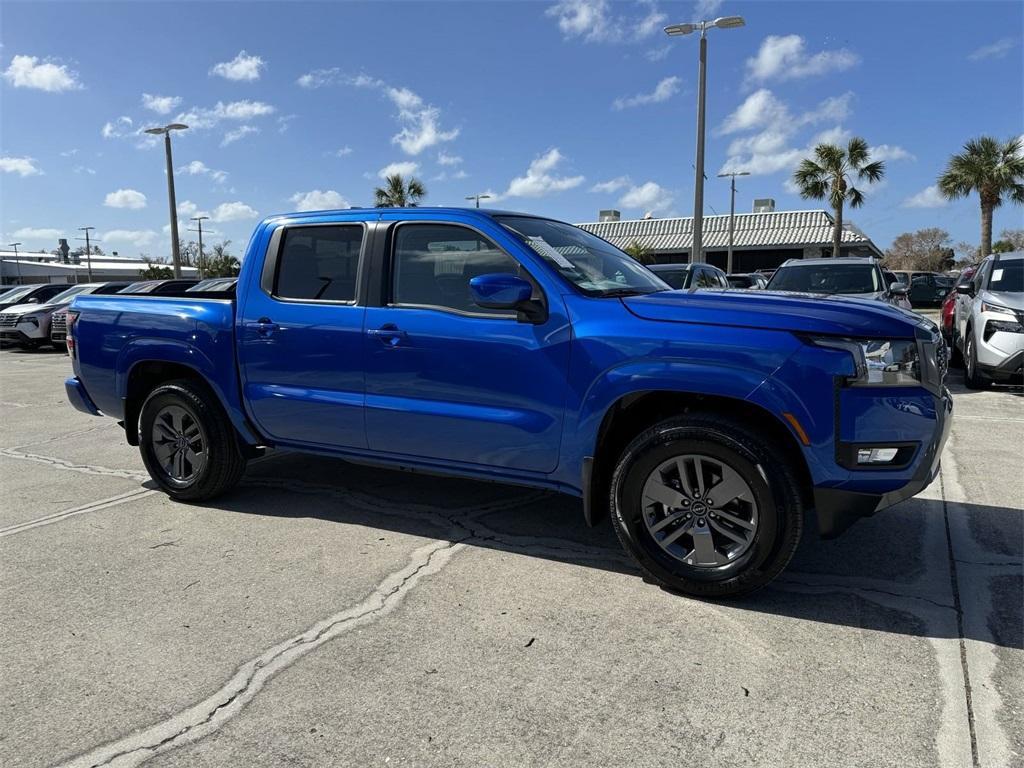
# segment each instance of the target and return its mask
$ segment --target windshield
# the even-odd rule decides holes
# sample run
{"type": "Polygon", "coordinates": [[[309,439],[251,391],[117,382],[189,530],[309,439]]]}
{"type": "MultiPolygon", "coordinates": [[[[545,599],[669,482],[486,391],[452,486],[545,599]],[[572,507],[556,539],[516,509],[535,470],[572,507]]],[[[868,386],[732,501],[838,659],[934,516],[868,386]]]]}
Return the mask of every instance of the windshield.
{"type": "Polygon", "coordinates": [[[4,302],[14,304],[19,303],[20,300],[39,286],[35,285],[30,285],[13,289],[5,293],[0,298],[4,302]]]}
{"type": "Polygon", "coordinates": [[[784,266],[777,270],[768,284],[767,289],[772,290],[829,294],[862,294],[879,292],[884,290],[880,283],[878,271],[872,264],[855,264],[829,263],[827,264],[800,264],[784,266]]]}
{"type": "Polygon", "coordinates": [[[998,292],[1012,292],[1019,293],[1024,292],[1024,259],[1013,259],[1015,260],[999,261],[994,263],[991,278],[989,282],[988,290],[998,292]]]}
{"type": "Polygon", "coordinates": [[[587,295],[594,296],[618,296],[670,290],[670,286],[631,257],[603,240],[582,229],[552,220],[515,216],[497,216],[497,220],[552,266],[556,271],[587,295]]]}
{"type": "Polygon", "coordinates": [[[90,285],[80,285],[68,289],[58,294],[47,301],[46,304],[63,304],[70,303],[71,299],[76,295],[85,292],[90,291],[95,287],[90,285]]]}

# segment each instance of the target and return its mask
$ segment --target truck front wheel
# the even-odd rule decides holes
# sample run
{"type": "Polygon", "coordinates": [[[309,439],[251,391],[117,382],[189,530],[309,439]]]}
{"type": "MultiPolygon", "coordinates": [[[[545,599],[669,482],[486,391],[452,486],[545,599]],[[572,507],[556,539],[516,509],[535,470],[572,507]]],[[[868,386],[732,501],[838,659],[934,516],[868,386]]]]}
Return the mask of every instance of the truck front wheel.
{"type": "Polygon", "coordinates": [[[239,450],[232,425],[214,395],[204,387],[188,380],[177,380],[160,385],[151,392],[141,408],[139,442],[142,459],[152,479],[172,498],[187,501],[201,501],[214,498],[236,485],[244,471],[246,462],[239,450]]]}
{"type": "Polygon", "coordinates": [[[610,500],[613,521],[621,543],[648,576],[671,590],[698,597],[737,597],[766,585],[784,569],[798,546],[804,517],[798,478],[779,447],[753,433],[739,422],[710,413],[667,420],[641,433],[624,451],[613,474],[610,500]]]}

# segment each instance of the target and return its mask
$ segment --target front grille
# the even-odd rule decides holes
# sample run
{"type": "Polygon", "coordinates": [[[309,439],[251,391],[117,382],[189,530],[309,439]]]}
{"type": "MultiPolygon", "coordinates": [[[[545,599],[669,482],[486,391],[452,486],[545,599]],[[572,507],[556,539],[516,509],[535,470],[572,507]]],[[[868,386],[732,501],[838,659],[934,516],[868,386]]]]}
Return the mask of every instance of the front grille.
{"type": "Polygon", "coordinates": [[[937,358],[937,364],[939,375],[939,381],[940,387],[944,385],[946,376],[948,371],[949,359],[949,349],[941,338],[937,341],[937,348],[936,352],[937,358]]]}
{"type": "Polygon", "coordinates": [[[55,335],[59,334],[62,336],[66,333],[67,325],[67,315],[63,312],[53,313],[51,320],[51,335],[55,335]]]}
{"type": "Polygon", "coordinates": [[[19,315],[15,313],[7,313],[3,314],[0,314],[0,327],[12,328],[16,326],[16,322],[19,315]]]}

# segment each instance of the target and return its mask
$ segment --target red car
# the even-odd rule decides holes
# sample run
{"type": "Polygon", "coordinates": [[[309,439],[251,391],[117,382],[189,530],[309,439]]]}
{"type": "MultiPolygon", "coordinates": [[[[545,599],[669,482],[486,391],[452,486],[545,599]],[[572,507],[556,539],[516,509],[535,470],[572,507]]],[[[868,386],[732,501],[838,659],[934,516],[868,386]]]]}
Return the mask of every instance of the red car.
{"type": "MultiPolygon", "coordinates": [[[[955,286],[941,303],[941,328],[942,334],[948,345],[952,345],[952,330],[957,293],[955,286]]],[[[976,270],[976,266],[972,265],[963,270],[957,280],[956,285],[965,284],[970,281],[976,270]]]]}

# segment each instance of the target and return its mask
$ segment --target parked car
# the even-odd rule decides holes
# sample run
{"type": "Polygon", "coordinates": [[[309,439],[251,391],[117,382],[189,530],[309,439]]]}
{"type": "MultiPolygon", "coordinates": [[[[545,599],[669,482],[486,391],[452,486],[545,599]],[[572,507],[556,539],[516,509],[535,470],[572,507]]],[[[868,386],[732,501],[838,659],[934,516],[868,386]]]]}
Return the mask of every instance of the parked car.
{"type": "Polygon", "coordinates": [[[233,291],[237,281],[237,277],[219,277],[205,279],[186,289],[186,292],[206,292],[233,291]]]}
{"type": "MultiPolygon", "coordinates": [[[[54,298],[51,303],[54,307],[53,311],[49,313],[49,321],[48,334],[51,345],[59,349],[65,347],[66,331],[66,309],[75,295],[84,294],[96,294],[105,295],[117,293],[130,284],[126,281],[112,281],[110,282],[84,284],[75,287],[81,289],[73,292],[69,291],[54,298]]],[[[46,325],[42,324],[39,331],[46,330],[46,325]]]]}
{"type": "Polygon", "coordinates": [[[694,264],[686,263],[678,263],[674,264],[657,264],[647,267],[651,270],[674,289],[705,288],[729,288],[729,284],[723,271],[707,263],[694,264]]]}
{"type": "MultiPolygon", "coordinates": [[[[894,305],[907,310],[912,310],[913,307],[908,295],[903,295],[898,290],[894,296],[894,305]]],[[[882,271],[884,284],[891,287],[895,283],[899,283],[894,274],[890,271],[883,268],[882,271]]]]}
{"type": "Polygon", "coordinates": [[[941,306],[941,321],[940,326],[945,342],[951,347],[952,355],[951,362],[959,362],[959,351],[953,340],[953,328],[956,304],[960,295],[957,290],[961,284],[965,285],[970,282],[977,268],[974,264],[960,271],[957,281],[952,290],[949,291],[941,306]]]}
{"type": "Polygon", "coordinates": [[[880,301],[909,310],[909,304],[906,300],[907,288],[898,283],[887,284],[881,267],[875,259],[868,257],[841,257],[813,259],[789,259],[777,269],[767,286],[767,290],[847,296],[880,301]]]}
{"type": "Polygon", "coordinates": [[[200,282],[196,279],[156,279],[133,282],[118,292],[124,294],[146,294],[165,295],[183,292],[200,282]]]}
{"type": "Polygon", "coordinates": [[[264,219],[251,237],[234,297],[77,296],[68,315],[74,375],[65,385],[74,408],[118,419],[158,487],[175,500],[200,501],[226,492],[239,481],[247,460],[270,446],[405,468],[544,488],[580,496],[588,525],[609,517],[624,547],[649,577],[676,590],[706,597],[742,595],[767,584],[785,567],[800,541],[805,505],[814,507],[820,533],[834,537],[854,521],[922,491],[936,475],[953,404],[943,385],[945,349],[934,323],[884,304],[750,291],[678,291],[606,241],[571,225],[535,216],[473,209],[397,208],[298,213],[264,219]]]}
{"type": "Polygon", "coordinates": [[[909,292],[909,299],[916,306],[940,306],[945,298],[953,288],[956,282],[953,278],[939,273],[930,273],[926,274],[915,274],[911,280],[909,292]]]}
{"type": "Polygon", "coordinates": [[[126,281],[117,283],[88,283],[74,285],[52,297],[44,304],[24,304],[10,307],[0,313],[0,342],[9,344],[13,343],[24,349],[34,349],[51,342],[51,329],[53,315],[68,306],[76,295],[94,293],[113,293],[127,285],[126,281]]]}
{"type": "Polygon", "coordinates": [[[731,288],[752,289],[763,289],[767,286],[768,279],[761,274],[756,273],[734,273],[726,275],[727,282],[731,288]]]}
{"type": "Polygon", "coordinates": [[[982,261],[970,281],[958,284],[956,290],[962,301],[957,301],[953,326],[954,342],[963,358],[964,382],[969,389],[986,388],[994,382],[1007,383],[1024,383],[1024,250],[1012,253],[991,255],[982,261]]]}
{"type": "Polygon", "coordinates": [[[28,304],[43,304],[49,299],[67,289],[70,285],[66,283],[47,283],[45,284],[35,284],[16,286],[6,291],[0,299],[0,311],[19,305],[28,304]]]}

